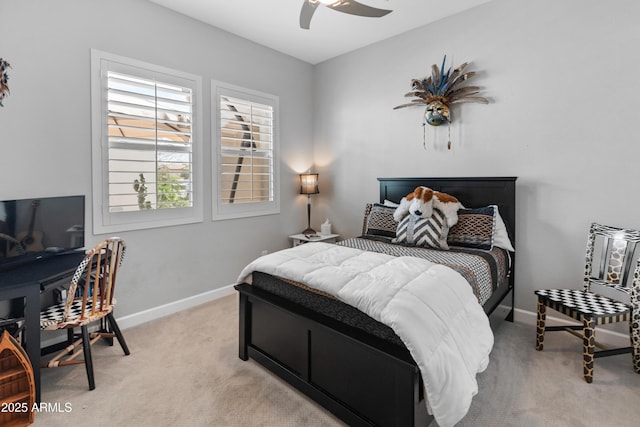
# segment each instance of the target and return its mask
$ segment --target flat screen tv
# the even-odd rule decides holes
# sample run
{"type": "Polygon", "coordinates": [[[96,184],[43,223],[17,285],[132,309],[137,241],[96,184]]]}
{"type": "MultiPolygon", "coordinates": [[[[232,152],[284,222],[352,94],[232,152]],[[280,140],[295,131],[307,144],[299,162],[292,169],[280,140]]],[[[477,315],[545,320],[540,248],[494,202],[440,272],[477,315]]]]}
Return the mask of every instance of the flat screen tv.
{"type": "Polygon", "coordinates": [[[8,200],[0,201],[0,269],[4,269],[27,262],[36,260],[78,249],[84,247],[85,209],[85,199],[83,195],[73,196],[50,197],[8,200]]]}

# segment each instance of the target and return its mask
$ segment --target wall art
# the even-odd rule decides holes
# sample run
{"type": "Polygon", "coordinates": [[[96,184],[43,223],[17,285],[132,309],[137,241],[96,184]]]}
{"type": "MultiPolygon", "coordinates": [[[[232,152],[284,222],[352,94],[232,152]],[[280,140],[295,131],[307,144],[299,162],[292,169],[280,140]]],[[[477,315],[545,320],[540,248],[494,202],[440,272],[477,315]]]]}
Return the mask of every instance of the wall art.
{"type": "MultiPolygon", "coordinates": [[[[432,64],[431,75],[421,79],[411,79],[412,90],[403,96],[408,97],[416,97],[411,102],[394,107],[394,109],[417,106],[425,106],[425,111],[423,125],[439,126],[445,123],[449,125],[449,134],[448,149],[451,148],[450,128],[451,120],[451,105],[459,103],[477,102],[487,104],[489,100],[477,94],[481,91],[478,86],[463,86],[467,81],[475,75],[475,71],[466,71],[470,63],[466,62],[452,70],[450,66],[446,71],[445,69],[446,56],[445,54],[440,69],[436,64],[432,64]]],[[[426,130],[423,144],[426,149],[426,130]]]]}
{"type": "Polygon", "coordinates": [[[6,96],[10,95],[10,91],[8,85],[8,80],[9,78],[7,69],[11,68],[9,63],[2,58],[0,58],[0,107],[4,106],[2,102],[6,96]]]}

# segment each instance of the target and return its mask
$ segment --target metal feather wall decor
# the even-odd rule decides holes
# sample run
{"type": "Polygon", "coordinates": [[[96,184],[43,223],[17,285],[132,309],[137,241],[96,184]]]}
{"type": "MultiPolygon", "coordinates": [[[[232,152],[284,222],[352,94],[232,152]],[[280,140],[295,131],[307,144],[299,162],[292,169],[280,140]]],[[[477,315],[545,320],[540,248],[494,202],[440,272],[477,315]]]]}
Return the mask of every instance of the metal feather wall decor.
{"type": "MultiPolygon", "coordinates": [[[[440,69],[436,64],[432,64],[431,75],[421,79],[411,79],[412,92],[405,93],[404,97],[417,97],[409,103],[398,105],[394,109],[418,106],[426,106],[423,125],[439,126],[445,123],[449,124],[449,134],[448,149],[451,149],[450,131],[451,117],[450,106],[454,104],[473,102],[487,104],[489,100],[477,94],[481,91],[478,86],[463,86],[467,81],[475,75],[475,71],[466,71],[470,63],[464,63],[452,70],[450,66],[445,72],[446,55],[445,54],[440,69]]],[[[426,130],[424,144],[426,148],[426,130]]]]}
{"type": "Polygon", "coordinates": [[[2,102],[5,97],[10,94],[9,88],[7,83],[9,78],[7,69],[11,68],[9,63],[4,60],[5,59],[0,58],[0,107],[4,107],[2,102]]]}

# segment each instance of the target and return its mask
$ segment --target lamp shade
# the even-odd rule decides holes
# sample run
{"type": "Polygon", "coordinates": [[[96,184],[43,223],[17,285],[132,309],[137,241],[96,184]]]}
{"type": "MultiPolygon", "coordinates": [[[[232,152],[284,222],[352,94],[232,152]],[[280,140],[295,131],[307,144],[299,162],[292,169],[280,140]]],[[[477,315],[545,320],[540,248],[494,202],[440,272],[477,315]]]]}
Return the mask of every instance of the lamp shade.
{"type": "Polygon", "coordinates": [[[307,173],[309,174],[300,174],[300,194],[315,194],[319,193],[318,184],[318,174],[307,173]]]}

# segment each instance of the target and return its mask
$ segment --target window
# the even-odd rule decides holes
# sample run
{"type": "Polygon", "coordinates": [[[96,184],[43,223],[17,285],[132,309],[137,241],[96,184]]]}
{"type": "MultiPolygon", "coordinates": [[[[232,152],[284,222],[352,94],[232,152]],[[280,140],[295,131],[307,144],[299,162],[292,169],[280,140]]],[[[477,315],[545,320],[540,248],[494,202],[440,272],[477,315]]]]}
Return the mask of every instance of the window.
{"type": "Polygon", "coordinates": [[[278,123],[278,97],[217,82],[212,82],[212,111],[215,115],[213,121],[214,125],[215,165],[213,176],[214,182],[213,188],[217,191],[213,205],[213,219],[226,219],[279,213],[278,170],[279,170],[277,129],[278,123]]]}
{"type": "Polygon", "coordinates": [[[93,227],[96,234],[127,230],[182,224],[202,221],[201,94],[201,78],[184,73],[130,59],[92,50],[93,188],[93,227]]]}

